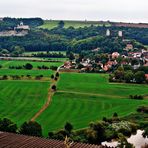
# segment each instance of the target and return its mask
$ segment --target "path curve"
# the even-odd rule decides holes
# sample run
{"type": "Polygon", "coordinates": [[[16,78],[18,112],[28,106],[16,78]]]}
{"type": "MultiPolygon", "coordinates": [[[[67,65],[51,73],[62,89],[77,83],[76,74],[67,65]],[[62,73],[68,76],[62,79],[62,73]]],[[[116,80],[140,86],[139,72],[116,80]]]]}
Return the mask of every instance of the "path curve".
{"type": "MultiPolygon", "coordinates": [[[[32,121],[32,122],[36,120],[48,107],[50,105],[52,98],[53,94],[54,96],[55,91],[54,91],[50,88],[48,92],[48,97],[46,102],[44,106],[32,117],[30,121],[32,121]]],[[[57,81],[53,80],[52,79],[52,84],[51,82],[50,86],[56,85],[60,78],[59,77],[57,81]]],[[[58,70],[55,72],[60,72],[58,70]]]]}
{"type": "Polygon", "coordinates": [[[31,120],[32,122],[36,120],[48,107],[50,105],[52,96],[54,95],[54,93],[50,88],[50,91],[48,93],[48,97],[47,101],[43,107],[33,116],[31,120]]]}

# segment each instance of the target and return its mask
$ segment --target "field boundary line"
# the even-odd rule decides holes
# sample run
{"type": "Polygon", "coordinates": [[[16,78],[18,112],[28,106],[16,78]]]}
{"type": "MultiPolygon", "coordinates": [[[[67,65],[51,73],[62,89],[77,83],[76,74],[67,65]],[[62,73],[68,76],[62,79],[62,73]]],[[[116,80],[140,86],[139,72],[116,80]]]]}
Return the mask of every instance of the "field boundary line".
{"type": "Polygon", "coordinates": [[[94,93],[90,93],[80,92],[70,91],[66,91],[58,90],[57,92],[65,93],[78,94],[86,95],[93,96],[103,96],[101,97],[106,96],[113,98],[113,97],[116,98],[116,97],[121,98],[125,98],[121,96],[109,95],[105,95],[101,94],[97,93],[99,94],[94,93]]]}

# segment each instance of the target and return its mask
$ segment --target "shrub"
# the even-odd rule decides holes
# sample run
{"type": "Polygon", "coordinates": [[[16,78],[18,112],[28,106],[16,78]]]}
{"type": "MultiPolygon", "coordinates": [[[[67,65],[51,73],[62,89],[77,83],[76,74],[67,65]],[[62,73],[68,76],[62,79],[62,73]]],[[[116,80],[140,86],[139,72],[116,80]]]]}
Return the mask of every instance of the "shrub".
{"type": "Polygon", "coordinates": [[[27,62],[24,66],[25,69],[30,70],[33,68],[32,64],[28,63],[27,62]]]}
{"type": "Polygon", "coordinates": [[[7,75],[3,75],[2,79],[5,80],[9,79],[8,78],[8,76],[7,75]]]}
{"type": "Polygon", "coordinates": [[[25,122],[21,125],[19,133],[22,134],[32,136],[36,136],[41,137],[42,135],[42,129],[40,124],[39,123],[30,121],[31,122],[25,122]]]}
{"type": "Polygon", "coordinates": [[[16,133],[17,129],[17,125],[10,120],[6,118],[2,119],[0,119],[0,131],[10,132],[15,133],[16,133]]]}
{"type": "Polygon", "coordinates": [[[52,90],[56,91],[57,87],[56,89],[56,85],[54,85],[50,88],[52,88],[52,90]]]}

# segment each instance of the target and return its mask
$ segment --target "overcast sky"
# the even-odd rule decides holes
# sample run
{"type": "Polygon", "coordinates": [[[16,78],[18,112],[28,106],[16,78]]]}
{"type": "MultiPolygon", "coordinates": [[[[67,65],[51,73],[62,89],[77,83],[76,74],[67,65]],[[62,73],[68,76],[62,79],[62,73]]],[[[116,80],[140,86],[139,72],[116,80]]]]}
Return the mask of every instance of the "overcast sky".
{"type": "Polygon", "coordinates": [[[0,0],[0,17],[10,16],[13,17],[41,17],[45,19],[58,19],[63,20],[61,19],[68,20],[100,20],[120,21],[133,22],[147,22],[148,24],[148,0],[0,0]]]}

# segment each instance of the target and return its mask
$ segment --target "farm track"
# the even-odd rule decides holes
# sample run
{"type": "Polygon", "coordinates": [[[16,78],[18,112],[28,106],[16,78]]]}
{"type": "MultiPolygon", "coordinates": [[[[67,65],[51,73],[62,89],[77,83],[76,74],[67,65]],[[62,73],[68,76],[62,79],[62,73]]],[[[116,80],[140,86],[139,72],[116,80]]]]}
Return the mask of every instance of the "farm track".
{"type": "Polygon", "coordinates": [[[82,95],[95,96],[100,96],[104,97],[105,96],[106,97],[107,96],[111,98],[125,98],[121,96],[111,95],[106,95],[93,93],[86,93],[82,92],[68,91],[64,91],[60,90],[62,91],[58,91],[56,92],[65,93],[78,94],[82,95]]]}
{"type": "Polygon", "coordinates": [[[31,120],[31,121],[35,121],[36,119],[37,118],[47,109],[51,102],[51,99],[54,94],[54,92],[50,89],[48,93],[48,97],[47,101],[43,107],[35,114],[31,120]]]}
{"type": "MultiPolygon", "coordinates": [[[[50,86],[50,88],[48,92],[48,97],[46,102],[44,106],[34,115],[30,121],[34,121],[46,110],[49,106],[52,100],[52,96],[54,95],[55,91],[52,90],[50,86]]],[[[57,84],[57,82],[58,82],[60,78],[59,77],[58,81],[52,80],[51,86],[57,84]]],[[[58,72],[58,71],[57,70],[57,72],[58,72]]]]}

